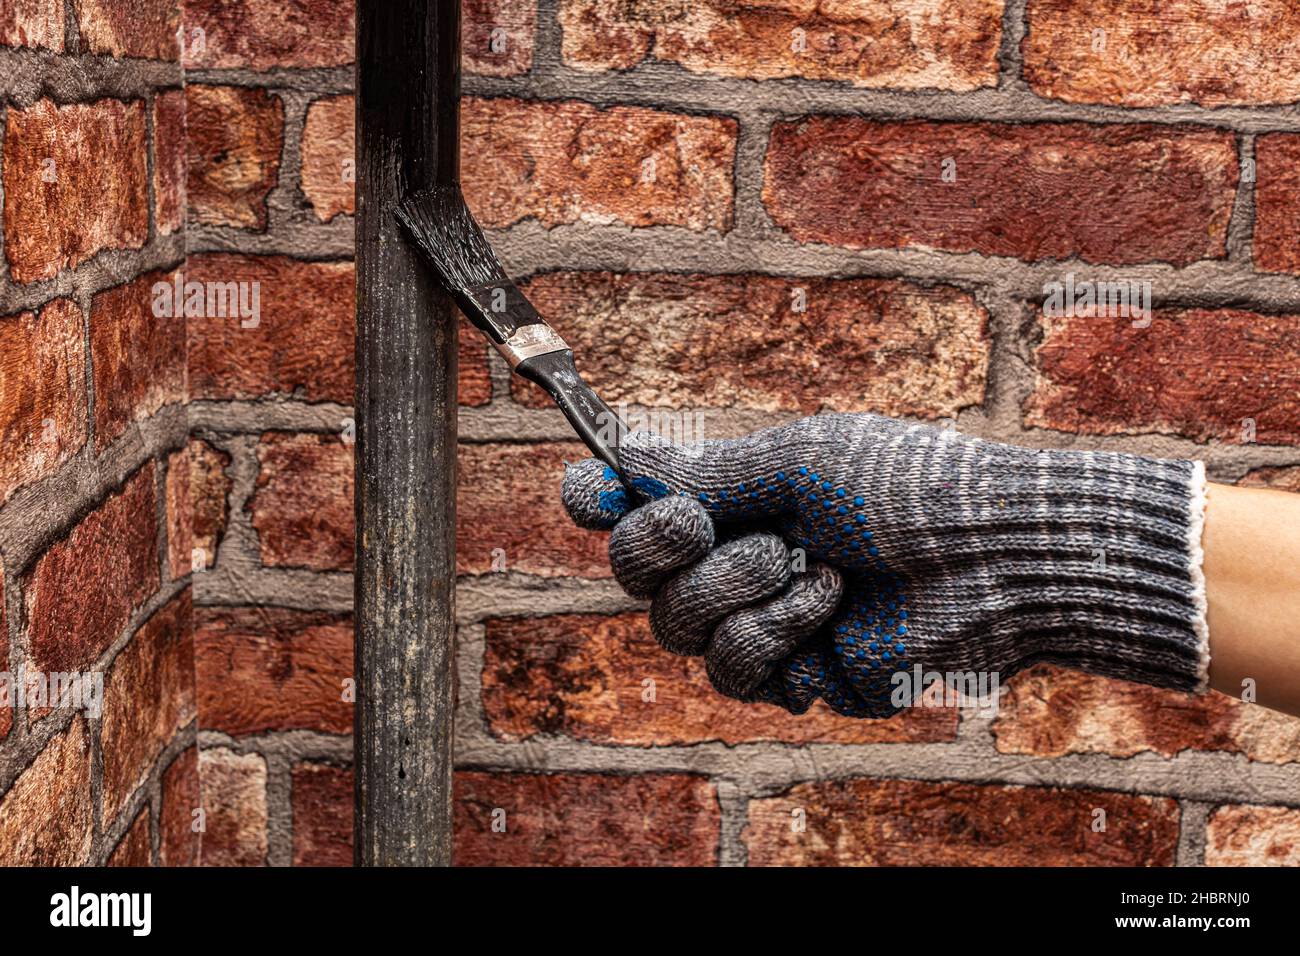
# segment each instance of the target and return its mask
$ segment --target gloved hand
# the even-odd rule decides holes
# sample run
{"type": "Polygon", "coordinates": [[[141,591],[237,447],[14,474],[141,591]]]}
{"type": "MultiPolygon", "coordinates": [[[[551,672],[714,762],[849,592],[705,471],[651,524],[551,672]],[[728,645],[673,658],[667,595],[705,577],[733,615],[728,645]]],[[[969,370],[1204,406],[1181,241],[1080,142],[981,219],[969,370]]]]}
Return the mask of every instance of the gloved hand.
{"type": "Polygon", "coordinates": [[[923,688],[894,675],[924,671],[996,673],[1000,681],[1037,661],[1050,661],[1098,673],[1187,691],[1204,689],[1209,661],[1200,544],[1205,492],[1203,464],[1111,453],[1027,450],[867,414],[814,416],[738,439],[673,445],[646,433],[631,434],[622,448],[621,465],[646,503],[634,508],[613,470],[593,459],[567,467],[561,495],[569,514],[583,528],[612,528],[609,559],[616,578],[632,596],[651,597],[650,624],[658,643],[676,654],[701,655],[717,690],[740,700],[773,702],[801,714],[819,697],[844,716],[881,717],[895,714],[923,688]]]}

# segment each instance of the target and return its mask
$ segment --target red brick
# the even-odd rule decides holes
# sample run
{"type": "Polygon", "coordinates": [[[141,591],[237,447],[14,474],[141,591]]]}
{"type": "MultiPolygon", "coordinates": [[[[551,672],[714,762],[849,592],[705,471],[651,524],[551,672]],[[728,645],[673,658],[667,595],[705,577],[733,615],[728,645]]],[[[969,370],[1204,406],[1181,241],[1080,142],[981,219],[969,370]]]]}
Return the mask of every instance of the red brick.
{"type": "Polygon", "coordinates": [[[59,52],[63,52],[65,31],[63,0],[0,0],[0,46],[17,47],[41,47],[59,52]]]}
{"type": "Polygon", "coordinates": [[[1041,665],[1015,677],[1004,691],[994,732],[999,752],[1051,757],[1080,753],[1105,753],[1122,758],[1152,751],[1168,758],[1184,750],[1238,752],[1258,762],[1282,763],[1300,760],[1300,719],[1219,694],[1198,697],[1041,665]]]}
{"type": "MultiPolygon", "coordinates": [[[[771,411],[874,410],[885,414],[930,417],[955,416],[959,409],[982,402],[989,351],[987,315],[970,294],[945,286],[926,288],[902,281],[870,279],[800,279],[745,275],[618,274],[595,272],[545,274],[524,284],[529,295],[575,350],[590,382],[606,401],[685,409],[740,407],[771,411]]],[[[534,407],[545,407],[549,401],[538,387],[519,379],[511,385],[517,398],[534,407]]]]}
{"type": "Polygon", "coordinates": [[[201,839],[201,858],[203,866],[265,866],[268,847],[266,790],[267,770],[264,759],[259,754],[238,754],[226,748],[200,750],[199,765],[204,815],[204,829],[201,839]]]}
{"type": "Polygon", "coordinates": [[[228,454],[199,439],[191,439],[187,447],[169,455],[166,481],[169,571],[173,579],[184,577],[194,569],[195,548],[202,551],[202,568],[212,568],[228,519],[228,496],[234,480],[224,471],[232,461],[228,454]]]}
{"type": "MultiPolygon", "coordinates": [[[[3,555],[0,555],[0,667],[9,671],[9,650],[7,617],[5,593],[6,583],[3,555]]],[[[13,715],[12,700],[0,706],[0,743],[4,740],[11,728],[13,715]]]]}
{"type": "Polygon", "coordinates": [[[195,716],[194,651],[191,627],[192,605],[188,587],[144,623],[128,645],[118,655],[106,677],[102,729],[104,819],[114,819],[139,786],[144,784],[161,752],[195,716]]]}
{"type": "Polygon", "coordinates": [[[481,225],[500,229],[532,217],[545,227],[578,222],[682,226],[695,231],[730,231],[733,215],[733,169],[738,125],[731,118],[677,114],[639,107],[619,106],[602,109],[583,102],[467,98],[463,103],[461,157],[463,182],[468,200],[481,225]]]}
{"type": "Polygon", "coordinates": [[[147,806],[140,812],[107,861],[108,867],[130,867],[134,868],[151,866],[152,849],[149,822],[149,810],[147,806]]]}
{"type": "Polygon", "coordinates": [[[155,198],[155,218],[157,231],[163,235],[170,235],[184,226],[186,194],[187,152],[185,122],[186,100],[184,90],[167,90],[157,94],[153,102],[152,115],[154,151],[153,187],[155,198]]]}
{"type": "Polygon", "coordinates": [[[258,533],[262,563],[269,567],[296,567],[317,570],[352,570],[354,562],[353,512],[353,445],[343,443],[337,435],[265,432],[257,448],[259,471],[255,488],[246,506],[253,527],[258,533]]]}
{"type": "Polygon", "coordinates": [[[4,243],[13,281],[24,283],[51,277],[65,267],[76,267],[104,249],[141,249],[148,237],[148,205],[145,110],[142,101],[99,100],[91,103],[59,106],[44,98],[26,109],[8,108],[3,153],[4,215],[4,243]]]}
{"type": "Polygon", "coordinates": [[[304,761],[295,765],[292,770],[293,858],[294,866],[351,866],[353,862],[353,777],[351,769],[304,761]]]}
{"type": "Polygon", "coordinates": [[[178,59],[177,33],[181,22],[181,5],[173,0],[76,0],[74,5],[83,52],[120,57],[131,57],[174,61],[178,59]]]}
{"type": "MultiPolygon", "coordinates": [[[[354,400],[355,308],[353,262],[306,262],[282,256],[254,256],[219,253],[191,255],[186,263],[186,283],[245,283],[245,303],[251,306],[252,289],[257,289],[260,316],[254,326],[246,327],[238,316],[192,316],[187,319],[189,389],[194,399],[252,399],[279,392],[309,401],[332,401],[351,406],[354,400]]],[[[491,400],[491,384],[486,348],[482,335],[462,319],[459,329],[459,391],[461,405],[483,405],[491,400]]]]}
{"type": "Polygon", "coordinates": [[[532,64],[536,22],[536,0],[464,0],[461,15],[462,68],[469,73],[497,76],[511,76],[527,73],[532,64]]]}
{"type": "Polygon", "coordinates": [[[280,67],[302,68],[344,66],[354,62],[354,0],[190,0],[186,0],[184,11],[186,33],[185,64],[188,68],[246,68],[264,70],[280,67]],[[203,30],[203,43],[196,43],[194,30],[203,30]]]}
{"type": "Polygon", "coordinates": [[[701,658],[678,657],[664,652],[651,636],[644,613],[616,615],[558,615],[536,618],[489,619],[486,623],[487,647],[482,680],[483,707],[492,733],[498,738],[517,742],[538,735],[557,734],[598,743],[649,746],[718,741],[729,745],[755,741],[802,743],[851,743],[936,742],[956,739],[957,710],[916,708],[893,720],[845,720],[820,705],[798,718],[774,706],[736,702],[713,691],[701,658]],[[644,700],[647,680],[653,681],[653,701],[644,700]]]}
{"type": "Polygon", "coordinates": [[[335,96],[315,100],[308,106],[301,146],[301,180],[302,190],[318,219],[328,223],[339,213],[353,214],[355,210],[354,120],[355,116],[355,102],[353,96],[335,96]]]}
{"type": "Polygon", "coordinates": [[[194,812],[201,807],[199,770],[197,748],[191,747],[178,756],[164,773],[162,781],[162,800],[159,818],[160,841],[159,852],[159,864],[163,866],[191,866],[199,864],[200,834],[194,812]]]}
{"type": "Polygon", "coordinates": [[[188,321],[188,360],[192,398],[251,399],[270,393],[292,394],[308,401],[334,401],[351,405],[354,391],[354,270],[351,262],[304,262],[280,256],[249,256],[238,254],[201,254],[188,258],[186,282],[217,283],[244,283],[246,303],[251,306],[253,289],[258,291],[260,315],[246,320],[228,316],[191,317],[188,321]]]}
{"type": "Polygon", "coordinates": [[[917,121],[895,123],[840,116],[806,118],[774,124],[766,160],[763,199],[774,221],[798,240],[862,248],[917,247],[1015,257],[1025,260],[1078,257],[1090,262],[1123,264],[1158,260],[1178,264],[1225,256],[1227,227],[1234,201],[1238,172],[1233,133],[1223,131],[1144,125],[944,123],[917,121]],[[945,172],[955,173],[955,181],[944,181],[945,172]]]}
{"type": "Polygon", "coordinates": [[[1209,3],[1199,0],[1029,0],[1027,7],[1027,34],[1022,43],[1024,76],[1037,95],[1074,102],[1144,107],[1194,102],[1204,105],[1293,103],[1300,95],[1300,55],[1291,41],[1300,29],[1300,12],[1287,0],[1252,0],[1248,3],[1209,3]]]}
{"type": "Polygon", "coordinates": [[[630,776],[573,773],[561,774],[487,773],[466,771],[455,774],[453,863],[464,866],[714,866],[720,831],[720,814],[715,789],[705,778],[691,775],[653,774],[630,776]],[[494,832],[494,810],[504,810],[505,832],[494,832]]]}
{"type": "Polygon", "coordinates": [[[750,865],[999,866],[1172,866],[1178,838],[1179,812],[1176,800],[1100,791],[861,778],[800,784],[782,795],[751,801],[744,835],[750,865]],[[1093,831],[1096,809],[1105,811],[1105,831],[1093,831]]]}
{"type": "Polygon", "coordinates": [[[95,387],[96,446],[102,451],[132,423],[146,419],[166,405],[185,401],[185,317],[165,309],[158,291],[172,289],[174,273],[153,272],[93,296],[90,315],[91,352],[95,387]]]}
{"type": "Polygon", "coordinates": [[[1027,402],[1025,417],[1027,424],[1074,432],[1096,434],[1166,433],[1200,440],[1243,441],[1243,419],[1254,420],[1255,440],[1261,443],[1300,443],[1300,316],[1266,315],[1236,309],[1155,310],[1148,328],[1134,328],[1129,318],[1043,318],[1044,338],[1037,350],[1038,373],[1035,389],[1027,402]]]}
{"type": "Polygon", "coordinates": [[[284,110],[282,99],[259,88],[224,86],[187,85],[186,122],[188,153],[187,194],[191,221],[202,225],[233,226],[263,231],[267,224],[267,196],[277,185],[283,136],[284,110]]]}
{"type": "Polygon", "coordinates": [[[7,792],[0,796],[0,866],[72,866],[87,863],[94,826],[90,777],[90,746],[83,719],[77,716],[65,731],[54,736],[45,748],[17,778],[7,792]]]}
{"type": "Polygon", "coordinates": [[[1300,810],[1285,807],[1240,805],[1217,807],[1207,820],[1205,862],[1208,866],[1300,866],[1300,810]]]}
{"type": "Polygon", "coordinates": [[[459,322],[458,335],[458,403],[463,406],[481,406],[490,403],[492,396],[492,388],[487,355],[487,346],[482,334],[462,318],[459,322]]]}
{"type": "Polygon", "coordinates": [[[29,650],[33,669],[45,672],[62,672],[88,669],[117,638],[133,612],[156,590],[160,582],[155,511],[154,466],[149,462],[35,562],[24,581],[26,617],[29,624],[29,650]]]}
{"type": "Polygon", "coordinates": [[[1265,467],[1253,469],[1240,479],[1237,484],[1244,487],[1260,487],[1273,488],[1294,493],[1300,493],[1300,465],[1289,467],[1265,467]]]}
{"type": "Polygon", "coordinates": [[[73,300],[57,298],[37,312],[26,312],[0,319],[0,440],[6,452],[0,459],[0,503],[21,485],[49,476],[83,447],[87,436],[87,403],[82,311],[73,300]]]}
{"type": "Polygon", "coordinates": [[[582,70],[629,69],[648,59],[678,64],[693,72],[756,79],[795,77],[849,82],[860,87],[964,91],[996,85],[1003,2],[999,0],[977,0],[960,4],[890,0],[866,4],[821,3],[804,0],[736,4],[727,0],[701,0],[687,4],[626,3],[621,0],[563,0],[558,14],[563,31],[562,52],[565,62],[582,70]]]}
{"type": "Polygon", "coordinates": [[[337,734],[352,733],[353,703],[344,700],[344,682],[352,677],[353,659],[351,615],[270,607],[219,608],[196,608],[194,637],[200,727],[237,735],[302,728],[337,734]]]}
{"type": "Polygon", "coordinates": [[[1300,215],[1300,135],[1280,133],[1260,135],[1255,142],[1255,214],[1253,240],[1253,256],[1256,267],[1261,271],[1284,273],[1300,273],[1300,238],[1294,225],[1300,215]]]}
{"type": "Polygon", "coordinates": [[[563,461],[575,462],[591,454],[578,443],[522,444],[461,445],[458,450],[457,551],[458,573],[479,575],[498,569],[503,558],[505,570],[554,577],[610,578],[607,554],[607,534],[580,530],[567,516],[557,495],[563,478],[563,461]]]}

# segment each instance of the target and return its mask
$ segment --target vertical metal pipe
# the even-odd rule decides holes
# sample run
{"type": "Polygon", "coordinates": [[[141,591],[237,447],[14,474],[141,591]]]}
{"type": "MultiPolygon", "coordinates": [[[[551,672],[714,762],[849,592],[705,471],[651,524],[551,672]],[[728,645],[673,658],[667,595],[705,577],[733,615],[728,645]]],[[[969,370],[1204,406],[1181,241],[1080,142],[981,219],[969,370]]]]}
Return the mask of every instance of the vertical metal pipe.
{"type": "Polygon", "coordinates": [[[354,732],[356,781],[355,858],[359,865],[447,865],[451,855],[451,799],[457,346],[455,312],[401,236],[391,210],[408,191],[454,181],[458,174],[459,5],[455,0],[361,0],[357,5],[356,187],[356,559],[355,592],[357,700],[354,732]]]}

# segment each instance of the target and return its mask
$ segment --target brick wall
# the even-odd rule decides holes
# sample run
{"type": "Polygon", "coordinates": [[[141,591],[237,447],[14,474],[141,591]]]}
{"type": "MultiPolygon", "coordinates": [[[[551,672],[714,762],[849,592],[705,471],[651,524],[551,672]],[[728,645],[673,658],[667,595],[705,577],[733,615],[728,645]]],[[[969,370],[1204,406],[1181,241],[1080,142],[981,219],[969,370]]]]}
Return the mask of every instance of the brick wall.
{"type": "MultiPolygon", "coordinates": [[[[1300,253],[1295,236],[1300,125],[1285,105],[1300,96],[1300,60],[1284,41],[1295,13],[1281,0],[1219,10],[1188,1],[1146,6],[1078,0],[902,0],[856,5],[480,0],[465,3],[464,183],[475,211],[606,398],[702,415],[707,435],[727,436],[825,408],[955,420],[964,431],[1032,446],[1100,448],[1205,458],[1214,479],[1300,489],[1300,253]],[[1156,309],[1150,325],[1043,315],[1044,286],[1072,274],[1085,281],[1150,280],[1156,309]]],[[[145,502],[140,467],[152,468],[160,582],[186,569],[161,543],[185,537],[210,560],[191,577],[199,750],[153,766],[146,786],[151,848],[183,829],[184,786],[200,768],[207,863],[346,863],[350,856],[352,241],[352,17],[349,3],[191,0],[184,11],[184,101],[155,64],[129,59],[104,84],[121,106],[74,121],[128,144],[140,122],[158,163],[113,183],[75,179],[75,195],[152,194],[155,211],[143,219],[116,203],[68,233],[32,222],[26,239],[4,238],[16,335],[40,342],[36,394],[64,437],[0,472],[0,481],[87,490],[55,533],[47,512],[5,504],[1,518],[37,543],[4,550],[8,653],[112,654],[88,639],[41,639],[21,618],[25,600],[75,573],[85,549],[53,545],[93,511],[106,526],[145,502]],[[132,424],[169,422],[168,338],[131,320],[130,295],[103,296],[99,352],[148,355],[158,374],[96,361],[94,295],[182,261],[171,225],[183,218],[186,279],[259,284],[260,322],[190,318],[185,335],[189,437],[132,424]],[[176,213],[174,141],[149,130],[183,113],[187,215],[176,213]],[[99,275],[112,264],[120,278],[68,292],[55,275],[99,275]]],[[[609,580],[602,537],[569,526],[555,496],[562,460],[582,454],[563,420],[468,333],[462,336],[456,855],[458,863],[1300,863],[1300,723],[1220,696],[1201,700],[1044,668],[1017,677],[997,714],[922,709],[888,722],[848,722],[817,708],[801,719],[716,697],[698,665],[657,651],[641,610],[609,580]]],[[[101,805],[115,807],[144,746],[128,745],[111,771],[102,754],[105,721],[16,728],[21,759],[0,763],[8,800],[51,800],[7,768],[92,778],[101,805]]],[[[58,49],[74,36],[101,59],[155,36],[111,30],[91,17],[30,14],[8,42],[58,49]]],[[[6,198],[15,101],[45,125],[101,92],[49,53],[0,51],[62,74],[69,101],[37,108],[35,84],[7,79],[6,198]]],[[[75,793],[59,797],[61,826],[127,861],[146,845],[129,799],[108,838],[75,793]]],[[[133,610],[146,651],[112,663],[130,676],[184,659],[133,610]]],[[[60,613],[110,620],[150,583],[124,571],[108,596],[60,613]]],[[[163,705],[137,734],[143,740],[172,717],[163,705]]]]}
{"type": "Polygon", "coordinates": [[[176,3],[142,0],[127,11],[97,0],[3,0],[0,4],[0,102],[3,250],[0,260],[0,515],[0,671],[5,672],[0,714],[0,864],[188,864],[198,860],[196,733],[190,534],[184,501],[189,492],[184,320],[154,311],[154,283],[169,282],[184,262],[184,135],[176,3]],[[77,675],[90,695],[51,701],[49,681],[55,675],[77,675]]]}

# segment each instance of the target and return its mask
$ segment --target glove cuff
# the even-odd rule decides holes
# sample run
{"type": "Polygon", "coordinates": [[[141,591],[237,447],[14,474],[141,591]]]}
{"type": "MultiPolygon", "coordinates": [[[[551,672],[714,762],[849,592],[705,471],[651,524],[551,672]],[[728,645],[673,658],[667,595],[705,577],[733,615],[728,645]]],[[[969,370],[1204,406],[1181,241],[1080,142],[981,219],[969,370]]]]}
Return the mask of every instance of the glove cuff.
{"type": "Polygon", "coordinates": [[[1124,455],[1062,453],[1046,467],[1052,472],[1044,536],[1049,567],[1046,574],[1020,576],[1014,560],[996,560],[1006,592],[1017,605],[1020,659],[1024,665],[1045,660],[1099,674],[1182,691],[1202,693],[1208,685],[1209,650],[1202,536],[1206,503],[1206,471],[1201,461],[1163,461],[1124,455]]]}

